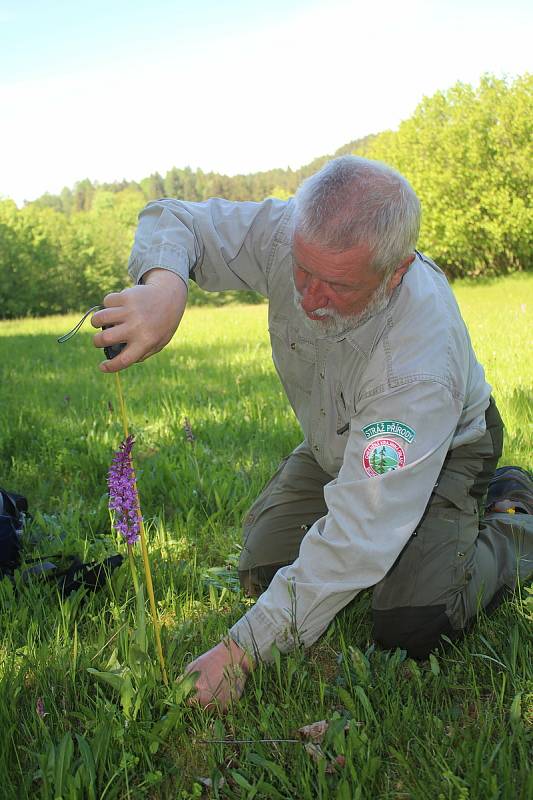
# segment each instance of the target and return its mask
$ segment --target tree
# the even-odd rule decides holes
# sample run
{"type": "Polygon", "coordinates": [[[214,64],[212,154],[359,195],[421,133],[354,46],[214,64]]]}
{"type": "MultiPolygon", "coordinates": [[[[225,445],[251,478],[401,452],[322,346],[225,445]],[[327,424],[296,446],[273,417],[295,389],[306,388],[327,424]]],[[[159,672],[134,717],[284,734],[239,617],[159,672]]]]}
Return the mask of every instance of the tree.
{"type": "Polygon", "coordinates": [[[423,212],[420,242],[422,248],[438,262],[451,276],[493,274],[528,268],[533,241],[533,221],[530,196],[532,165],[529,151],[531,130],[533,126],[533,76],[525,75],[511,83],[488,76],[483,77],[478,89],[459,83],[446,92],[440,92],[422,101],[411,118],[402,123],[397,131],[380,134],[370,144],[368,154],[392,165],[408,177],[422,201],[423,212]]]}
{"type": "Polygon", "coordinates": [[[153,173],[147,178],[141,180],[140,184],[145,196],[148,201],[157,199],[165,196],[165,185],[162,176],[157,172],[153,173]]]}
{"type": "Polygon", "coordinates": [[[73,210],[78,211],[90,211],[95,188],[89,179],[87,178],[76,183],[74,188],[73,197],[73,210]]]}

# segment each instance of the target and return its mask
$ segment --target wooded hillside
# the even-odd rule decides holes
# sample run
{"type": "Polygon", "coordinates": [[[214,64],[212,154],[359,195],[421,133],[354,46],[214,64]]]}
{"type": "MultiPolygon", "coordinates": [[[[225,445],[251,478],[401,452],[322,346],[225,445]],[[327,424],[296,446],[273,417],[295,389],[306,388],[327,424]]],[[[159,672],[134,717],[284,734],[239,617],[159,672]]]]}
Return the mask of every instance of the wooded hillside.
{"type": "MultiPolygon", "coordinates": [[[[388,131],[348,143],[332,154],[318,158],[299,170],[279,169],[247,175],[229,176],[174,167],[163,177],[158,172],[140,181],[98,184],[86,179],[56,195],[47,194],[19,209],[12,200],[0,201],[0,317],[7,318],[81,310],[100,302],[107,292],[123,288],[128,282],[126,267],[138,214],[146,202],[165,195],[199,201],[215,195],[234,200],[260,200],[268,196],[291,197],[301,180],[314,172],[333,156],[352,152],[382,160],[399,169],[412,183],[423,204],[423,221],[420,246],[444,268],[450,277],[492,275],[531,268],[533,241],[531,131],[533,127],[533,76],[527,74],[510,82],[486,75],[477,87],[461,84],[422,100],[412,117],[402,123],[397,131],[388,131]]],[[[205,294],[194,290],[190,300],[204,303],[205,294]]]]}

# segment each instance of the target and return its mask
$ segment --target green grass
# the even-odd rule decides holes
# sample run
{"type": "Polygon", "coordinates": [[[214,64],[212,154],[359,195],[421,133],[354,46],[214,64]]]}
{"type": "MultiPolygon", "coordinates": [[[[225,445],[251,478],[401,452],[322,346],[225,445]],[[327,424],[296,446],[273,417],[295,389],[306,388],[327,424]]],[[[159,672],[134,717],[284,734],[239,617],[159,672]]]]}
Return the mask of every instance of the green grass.
{"type": "MultiPolygon", "coordinates": [[[[173,685],[166,690],[158,678],[156,660],[145,662],[131,641],[141,636],[127,564],[115,573],[107,588],[94,595],[76,594],[62,602],[53,583],[0,581],[0,776],[2,798],[194,798],[202,793],[198,777],[211,777],[214,784],[207,796],[237,798],[362,798],[525,799],[533,794],[531,758],[533,681],[530,607],[520,592],[466,637],[422,664],[371,649],[369,593],[363,593],[336,618],[323,638],[307,653],[295,652],[253,672],[242,702],[223,718],[188,707],[175,680],[189,659],[214,644],[247,607],[235,586],[241,518],[282,457],[299,442],[299,431],[272,367],[266,331],[266,306],[190,308],[179,333],[164,352],[122,375],[132,429],[137,438],[135,453],[143,510],[147,519],[155,586],[163,624],[163,645],[173,685]],[[335,720],[322,747],[330,759],[344,753],[347,765],[327,774],[325,761],[316,764],[301,743],[258,743],[261,738],[293,738],[296,728],[322,718],[335,720]],[[113,656],[132,679],[132,707],[126,717],[117,693],[87,669],[105,670],[113,656]],[[203,739],[254,739],[252,744],[205,744],[203,739]],[[186,440],[182,424],[187,416],[197,439],[193,448],[186,440]],[[35,710],[40,697],[47,714],[42,720],[35,710]]],[[[109,533],[105,472],[122,435],[113,377],[98,373],[99,353],[92,347],[89,328],[61,347],[54,340],[75,322],[74,317],[51,318],[0,323],[2,394],[0,417],[1,484],[28,496],[34,517],[26,555],[75,554],[84,559],[100,558],[123,547],[109,533]]],[[[503,461],[530,467],[531,419],[531,276],[514,276],[500,281],[454,287],[478,353],[508,429],[503,461]]],[[[149,653],[155,654],[148,625],[149,653]]]]}

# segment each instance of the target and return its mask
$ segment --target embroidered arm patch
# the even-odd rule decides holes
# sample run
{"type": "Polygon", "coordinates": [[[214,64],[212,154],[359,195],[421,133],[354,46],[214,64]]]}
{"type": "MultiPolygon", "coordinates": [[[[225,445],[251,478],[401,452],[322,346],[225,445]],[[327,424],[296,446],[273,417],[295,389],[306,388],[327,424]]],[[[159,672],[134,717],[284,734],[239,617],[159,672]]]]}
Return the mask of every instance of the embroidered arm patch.
{"type": "Polygon", "coordinates": [[[372,477],[403,467],[406,462],[404,442],[397,442],[398,437],[409,444],[414,440],[416,433],[414,429],[399,420],[380,420],[365,426],[361,429],[367,440],[370,440],[363,453],[362,462],[366,474],[372,477]]]}

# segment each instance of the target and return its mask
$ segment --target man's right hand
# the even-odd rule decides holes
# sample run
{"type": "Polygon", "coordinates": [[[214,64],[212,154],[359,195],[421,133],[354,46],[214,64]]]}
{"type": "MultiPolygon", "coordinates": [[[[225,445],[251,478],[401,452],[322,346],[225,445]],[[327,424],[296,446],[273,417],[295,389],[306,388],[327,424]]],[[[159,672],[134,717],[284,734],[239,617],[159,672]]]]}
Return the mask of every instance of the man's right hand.
{"type": "Polygon", "coordinates": [[[97,328],[112,326],[96,334],[93,340],[95,346],[101,348],[125,342],[127,346],[115,357],[102,362],[99,367],[102,372],[117,372],[145,359],[161,350],[171,339],[181,320],[187,300],[187,289],[181,278],[169,270],[155,268],[144,274],[144,283],[124,290],[120,292],[108,294],[104,299],[104,309],[95,313],[91,319],[91,324],[97,328]]]}

